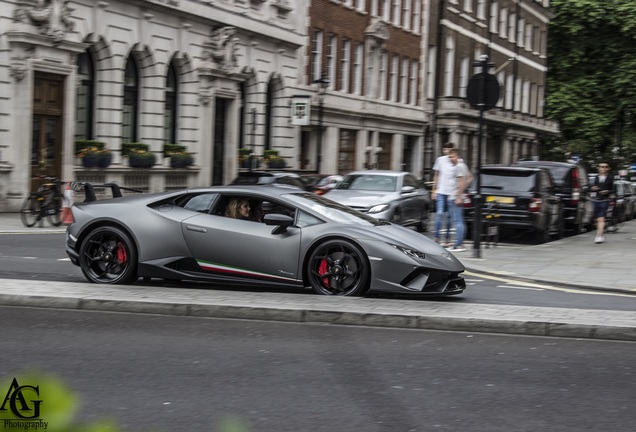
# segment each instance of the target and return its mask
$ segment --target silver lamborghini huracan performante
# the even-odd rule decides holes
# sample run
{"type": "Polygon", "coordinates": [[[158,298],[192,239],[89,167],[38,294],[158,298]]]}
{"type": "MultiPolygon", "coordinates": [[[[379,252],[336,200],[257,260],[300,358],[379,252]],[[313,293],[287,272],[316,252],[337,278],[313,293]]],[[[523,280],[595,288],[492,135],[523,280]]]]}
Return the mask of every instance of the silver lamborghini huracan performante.
{"type": "Polygon", "coordinates": [[[98,185],[79,183],[74,188],[85,191],[86,201],[72,205],[73,222],[66,232],[66,251],[72,262],[79,267],[90,282],[106,284],[131,284],[141,277],[174,280],[208,281],[215,284],[309,287],[318,294],[351,296],[363,294],[369,290],[440,295],[461,294],[467,286],[461,274],[466,269],[452,254],[423,235],[410,229],[368,216],[350,208],[311,193],[281,186],[223,186],[150,194],[123,194],[116,184],[98,185]],[[99,188],[111,188],[113,198],[97,200],[95,191],[99,188]]]}

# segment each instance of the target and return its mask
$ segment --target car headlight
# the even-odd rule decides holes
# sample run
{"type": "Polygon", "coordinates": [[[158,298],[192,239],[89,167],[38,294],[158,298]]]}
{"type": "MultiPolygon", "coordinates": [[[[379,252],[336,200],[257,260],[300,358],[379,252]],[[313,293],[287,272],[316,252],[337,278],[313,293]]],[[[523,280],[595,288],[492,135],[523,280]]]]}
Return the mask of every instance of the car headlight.
{"type": "Polygon", "coordinates": [[[392,244],[390,245],[402,252],[406,255],[412,258],[426,259],[425,258],[425,254],[422,252],[415,250],[407,248],[402,247],[397,245],[392,244]]]}
{"type": "Polygon", "coordinates": [[[368,213],[379,213],[384,211],[388,209],[389,208],[389,204],[381,204],[373,206],[369,209],[368,213]]]}

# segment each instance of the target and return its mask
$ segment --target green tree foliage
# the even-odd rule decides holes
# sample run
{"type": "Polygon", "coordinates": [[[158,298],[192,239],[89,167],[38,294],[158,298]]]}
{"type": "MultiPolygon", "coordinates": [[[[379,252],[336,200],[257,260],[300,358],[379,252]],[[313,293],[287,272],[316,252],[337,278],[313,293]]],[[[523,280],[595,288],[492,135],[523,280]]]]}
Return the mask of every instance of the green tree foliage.
{"type": "Polygon", "coordinates": [[[594,164],[600,159],[607,159],[613,162],[614,168],[622,168],[630,162],[636,162],[636,79],[636,0],[552,0],[551,8],[555,16],[551,22],[548,43],[548,61],[549,65],[546,104],[547,116],[561,124],[562,142],[556,143],[551,152],[579,153],[588,164],[594,164]]]}

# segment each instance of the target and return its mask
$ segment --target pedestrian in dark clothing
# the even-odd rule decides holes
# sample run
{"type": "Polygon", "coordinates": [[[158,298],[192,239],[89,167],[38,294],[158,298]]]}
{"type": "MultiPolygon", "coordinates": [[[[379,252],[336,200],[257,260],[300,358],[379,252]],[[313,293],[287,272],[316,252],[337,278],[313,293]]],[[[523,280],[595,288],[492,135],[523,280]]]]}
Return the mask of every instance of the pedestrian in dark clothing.
{"type": "Polygon", "coordinates": [[[603,243],[605,240],[604,234],[605,222],[605,218],[613,190],[613,179],[609,172],[609,165],[606,161],[599,164],[599,174],[595,179],[590,191],[595,195],[594,206],[594,216],[596,219],[597,230],[596,231],[595,243],[603,243]]]}

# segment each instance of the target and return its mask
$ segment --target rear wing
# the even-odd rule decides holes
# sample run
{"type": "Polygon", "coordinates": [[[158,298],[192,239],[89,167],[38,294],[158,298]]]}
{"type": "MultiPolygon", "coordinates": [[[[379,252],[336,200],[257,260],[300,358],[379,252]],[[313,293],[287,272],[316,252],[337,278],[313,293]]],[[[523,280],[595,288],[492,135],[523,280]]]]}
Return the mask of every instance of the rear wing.
{"type": "Polygon", "coordinates": [[[71,182],[71,188],[76,192],[84,192],[85,196],[84,202],[92,202],[97,200],[95,189],[110,189],[113,198],[118,198],[123,197],[122,190],[127,191],[139,193],[143,193],[142,190],[135,189],[119,186],[118,184],[114,183],[95,184],[87,182],[71,182]]]}

